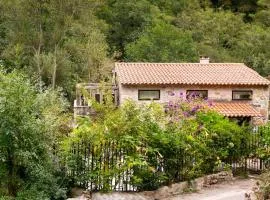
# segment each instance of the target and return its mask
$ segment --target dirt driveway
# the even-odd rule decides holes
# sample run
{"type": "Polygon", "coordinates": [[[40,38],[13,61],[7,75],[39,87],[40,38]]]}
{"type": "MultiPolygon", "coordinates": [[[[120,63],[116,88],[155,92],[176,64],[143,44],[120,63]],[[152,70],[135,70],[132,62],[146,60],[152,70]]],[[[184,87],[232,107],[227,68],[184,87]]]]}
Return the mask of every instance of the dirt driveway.
{"type": "Polygon", "coordinates": [[[217,185],[213,187],[202,190],[197,193],[187,194],[176,196],[172,198],[168,199],[168,198],[165,200],[245,200],[245,193],[251,193],[252,189],[255,185],[257,180],[253,179],[244,179],[242,180],[237,180],[230,184],[223,184],[217,185]]]}

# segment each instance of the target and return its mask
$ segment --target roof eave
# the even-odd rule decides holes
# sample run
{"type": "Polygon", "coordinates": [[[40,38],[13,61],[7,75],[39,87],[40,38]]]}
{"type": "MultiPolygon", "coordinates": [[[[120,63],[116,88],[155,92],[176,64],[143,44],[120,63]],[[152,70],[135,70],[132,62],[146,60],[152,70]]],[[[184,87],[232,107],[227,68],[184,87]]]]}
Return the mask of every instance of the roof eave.
{"type": "Polygon", "coordinates": [[[263,86],[270,86],[270,83],[147,83],[143,82],[139,83],[134,83],[120,82],[120,84],[130,86],[134,86],[147,85],[151,86],[164,85],[174,85],[172,86],[179,85],[202,85],[219,86],[263,86]]]}

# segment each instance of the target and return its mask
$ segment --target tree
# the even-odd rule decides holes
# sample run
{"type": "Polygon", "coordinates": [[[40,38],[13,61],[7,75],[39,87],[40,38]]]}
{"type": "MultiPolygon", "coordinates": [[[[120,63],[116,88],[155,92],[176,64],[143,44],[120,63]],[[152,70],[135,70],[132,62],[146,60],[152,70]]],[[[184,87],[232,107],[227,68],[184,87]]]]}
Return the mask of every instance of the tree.
{"type": "Polygon", "coordinates": [[[107,56],[107,44],[103,33],[106,25],[94,15],[93,11],[97,5],[96,1],[81,0],[76,2],[72,0],[39,1],[33,0],[17,0],[7,1],[5,0],[0,2],[0,6],[3,10],[5,21],[5,27],[7,31],[7,46],[0,56],[5,61],[9,68],[19,68],[23,70],[33,77],[38,76],[41,89],[42,82],[55,88],[59,86],[63,87],[69,98],[72,99],[72,92],[76,82],[94,81],[99,77],[107,78],[110,70],[102,71],[100,70],[109,68],[109,60],[107,56]],[[90,78],[88,75],[91,70],[92,74],[90,78]]]}
{"type": "Polygon", "coordinates": [[[258,12],[255,15],[255,22],[257,22],[267,27],[270,27],[270,2],[266,0],[259,0],[258,5],[259,3],[260,8],[258,12]]]}
{"type": "Polygon", "coordinates": [[[208,7],[211,5],[209,0],[148,0],[152,3],[151,4],[158,6],[158,7],[161,11],[166,13],[170,15],[174,15],[176,16],[185,10],[189,8],[198,9],[208,7]]]}
{"type": "Polygon", "coordinates": [[[148,0],[152,3],[151,4],[158,6],[158,7],[161,11],[166,12],[166,13],[175,15],[183,10],[187,4],[188,4],[186,0],[155,0],[148,0]]]}
{"type": "Polygon", "coordinates": [[[246,30],[245,31],[240,37],[235,48],[233,51],[238,58],[243,58],[244,62],[249,66],[251,67],[259,73],[264,76],[268,76],[270,72],[270,51],[269,53],[270,37],[269,28],[263,28],[259,26],[253,25],[248,25],[246,30]]]}
{"type": "Polygon", "coordinates": [[[255,13],[258,7],[258,0],[211,0],[214,6],[217,7],[222,7],[225,9],[230,9],[235,12],[241,12],[249,14],[250,13],[255,13]]]}
{"type": "Polygon", "coordinates": [[[210,57],[212,62],[243,62],[240,57],[237,58],[232,50],[237,44],[240,39],[240,37],[246,29],[246,25],[243,21],[241,16],[234,15],[233,13],[225,11],[214,12],[213,10],[209,9],[205,11],[190,12],[188,11],[183,12],[175,21],[176,26],[186,30],[186,29],[191,31],[193,38],[196,42],[201,55],[206,55],[210,57]]]}
{"type": "Polygon", "coordinates": [[[37,92],[36,88],[30,84],[29,80],[23,75],[17,72],[13,72],[9,74],[0,72],[0,150],[0,173],[1,177],[0,184],[0,195],[15,197],[15,196],[30,199],[48,199],[52,194],[55,198],[56,193],[60,191],[61,187],[57,183],[58,178],[55,175],[58,164],[53,159],[53,149],[57,148],[59,139],[63,131],[65,121],[64,116],[66,105],[65,101],[54,91],[37,92]]]}
{"type": "Polygon", "coordinates": [[[147,0],[139,0],[135,1],[129,0],[120,0],[116,1],[110,0],[106,0],[104,6],[99,9],[98,16],[106,21],[109,25],[109,31],[107,34],[107,38],[111,48],[111,53],[117,53],[120,55],[116,55],[116,58],[123,58],[125,54],[124,51],[125,47],[128,43],[132,42],[137,39],[141,32],[146,26],[151,24],[154,19],[155,12],[158,12],[154,6],[150,4],[147,0]]]}
{"type": "Polygon", "coordinates": [[[156,62],[193,62],[197,60],[198,56],[196,49],[190,33],[177,28],[172,25],[168,24],[162,22],[146,29],[144,33],[134,42],[127,45],[126,52],[127,54],[126,59],[127,61],[156,62]]]}
{"type": "Polygon", "coordinates": [[[160,0],[105,0],[101,1],[95,0],[1,0],[0,5],[0,60],[8,70],[21,69],[33,79],[39,78],[40,90],[43,84],[54,88],[61,87],[70,101],[74,98],[74,87],[77,82],[97,82],[109,80],[112,67],[111,56],[117,60],[147,60],[157,61],[161,60],[174,61],[195,61],[193,51],[198,50],[196,54],[209,55],[214,62],[245,62],[264,75],[268,73],[268,67],[269,56],[264,49],[262,54],[258,51],[259,47],[266,48],[263,44],[268,35],[264,32],[268,31],[270,7],[268,0],[160,0]],[[157,56],[157,60],[149,55],[140,55],[140,51],[133,46],[139,46],[144,50],[144,44],[150,45],[152,54],[157,56]],[[154,35],[153,30],[157,31],[159,25],[164,32],[160,38],[150,38],[148,44],[145,38],[154,35]],[[253,44],[249,41],[245,41],[250,29],[255,30],[257,36],[255,36],[259,41],[252,40],[253,44]],[[242,47],[251,45],[255,47],[252,55],[242,47]],[[164,36],[169,39],[167,43],[163,40],[167,50],[156,42],[161,41],[164,36]],[[179,45],[181,40],[188,48],[184,52],[179,45]],[[172,30],[171,37],[162,24],[168,24],[167,29],[172,30]],[[134,47],[133,53],[128,55],[127,50],[134,47]],[[159,55],[154,48],[156,47],[163,50],[159,55]],[[181,37],[177,36],[176,32],[180,33],[181,37]],[[174,44],[167,44],[172,40],[174,44]],[[192,56],[187,59],[187,55],[192,56]]]}
{"type": "Polygon", "coordinates": [[[241,15],[236,15],[227,11],[221,11],[215,12],[209,9],[205,11],[199,11],[191,13],[187,11],[183,12],[175,21],[176,26],[191,32],[200,54],[209,56],[212,62],[243,62],[254,69],[262,75],[266,76],[270,73],[269,58],[269,51],[267,50],[269,45],[269,31],[265,28],[258,25],[245,23],[242,19],[241,15]]]}

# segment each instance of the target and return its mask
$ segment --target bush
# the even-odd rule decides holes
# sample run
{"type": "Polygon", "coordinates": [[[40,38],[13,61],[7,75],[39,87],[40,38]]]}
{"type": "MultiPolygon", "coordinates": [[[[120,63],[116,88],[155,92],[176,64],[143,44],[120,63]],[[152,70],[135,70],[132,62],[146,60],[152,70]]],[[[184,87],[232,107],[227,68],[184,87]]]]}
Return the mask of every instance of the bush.
{"type": "Polygon", "coordinates": [[[269,123],[264,126],[260,128],[260,132],[259,133],[261,138],[259,147],[256,153],[259,155],[259,156],[264,162],[267,168],[268,167],[269,169],[270,165],[270,125],[269,123]]]}
{"type": "Polygon", "coordinates": [[[106,106],[104,111],[99,104],[99,117],[80,119],[70,138],[66,142],[65,150],[70,170],[76,172],[74,176],[75,182],[83,182],[89,180],[95,183],[98,188],[105,191],[113,189],[110,184],[115,177],[122,176],[129,170],[132,171],[130,183],[135,186],[140,190],[152,190],[169,183],[192,179],[205,174],[211,173],[218,169],[221,163],[227,161],[232,157],[235,159],[240,158],[246,152],[242,149],[248,141],[248,131],[215,112],[211,108],[211,103],[197,99],[185,101],[181,98],[176,102],[170,102],[167,106],[166,113],[161,105],[153,103],[146,105],[138,105],[134,102],[128,101],[118,109],[106,106]],[[84,153],[85,145],[91,145],[93,149],[91,154],[96,163],[93,170],[86,170],[88,166],[84,153]],[[117,156],[119,151],[122,151],[125,159],[121,161],[121,166],[116,159],[113,164],[112,161],[106,160],[106,157],[117,156]],[[71,153],[74,148],[75,143],[75,149],[83,149],[75,154],[71,153]],[[78,144],[83,146],[77,148],[78,144]]]}
{"type": "MultiPolygon", "coordinates": [[[[49,90],[39,91],[35,86],[31,85],[29,80],[23,75],[17,72],[7,74],[0,71],[0,178],[0,196],[7,196],[11,198],[22,199],[54,199],[56,193],[60,190],[63,185],[60,180],[62,176],[58,176],[61,164],[56,160],[55,152],[58,148],[63,133],[62,129],[64,126],[62,119],[66,119],[65,112],[65,103],[57,91],[49,90]]],[[[66,197],[64,196],[58,199],[66,197]]]]}

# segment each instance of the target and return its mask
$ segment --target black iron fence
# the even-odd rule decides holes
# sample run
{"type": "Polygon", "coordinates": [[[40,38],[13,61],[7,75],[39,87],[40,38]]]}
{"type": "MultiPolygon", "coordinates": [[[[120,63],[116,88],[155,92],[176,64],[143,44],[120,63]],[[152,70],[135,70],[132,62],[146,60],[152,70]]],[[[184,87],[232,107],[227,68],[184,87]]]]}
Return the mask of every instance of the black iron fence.
{"type": "MultiPolygon", "coordinates": [[[[141,190],[142,184],[138,185],[137,175],[142,173],[145,169],[144,163],[139,163],[143,160],[147,160],[152,162],[152,168],[153,176],[148,178],[153,179],[153,182],[146,182],[143,188],[153,188],[153,185],[159,183],[163,173],[167,171],[170,171],[171,178],[175,181],[183,181],[188,179],[186,175],[190,169],[194,170],[194,163],[196,162],[196,158],[186,155],[184,150],[176,152],[175,153],[177,159],[171,160],[161,157],[157,153],[150,154],[145,152],[146,147],[142,147],[139,149],[135,149],[135,147],[123,145],[116,141],[112,141],[104,143],[95,144],[80,142],[74,142],[72,146],[71,151],[67,159],[68,173],[74,180],[74,184],[79,185],[92,191],[134,191],[141,190]],[[141,152],[138,156],[134,156],[137,151],[141,152]],[[147,159],[140,159],[147,155],[147,159]],[[154,180],[157,176],[159,180],[154,180]]],[[[234,174],[251,172],[258,173],[265,169],[267,163],[258,154],[258,150],[264,147],[262,140],[264,131],[260,129],[255,132],[251,133],[248,143],[243,144],[243,150],[240,157],[229,157],[223,164],[227,166],[230,166],[234,174]]],[[[140,178],[145,178],[141,176],[140,178]]]]}
{"type": "Polygon", "coordinates": [[[111,141],[113,142],[102,143],[98,145],[89,143],[79,142],[74,143],[71,152],[71,158],[68,159],[69,170],[68,172],[71,177],[75,178],[76,184],[89,189],[92,191],[110,190],[115,191],[136,191],[136,188],[130,184],[132,175],[132,171],[130,165],[129,167],[128,148],[123,147],[116,141],[111,141]]]}
{"type": "Polygon", "coordinates": [[[234,174],[243,173],[260,173],[264,170],[269,167],[269,160],[265,158],[263,158],[260,154],[261,150],[262,150],[266,148],[264,141],[265,135],[263,134],[269,134],[270,132],[270,128],[268,127],[262,127],[252,131],[249,136],[249,140],[248,141],[247,146],[243,146],[242,158],[234,160],[233,157],[230,163],[232,170],[234,174]]]}

